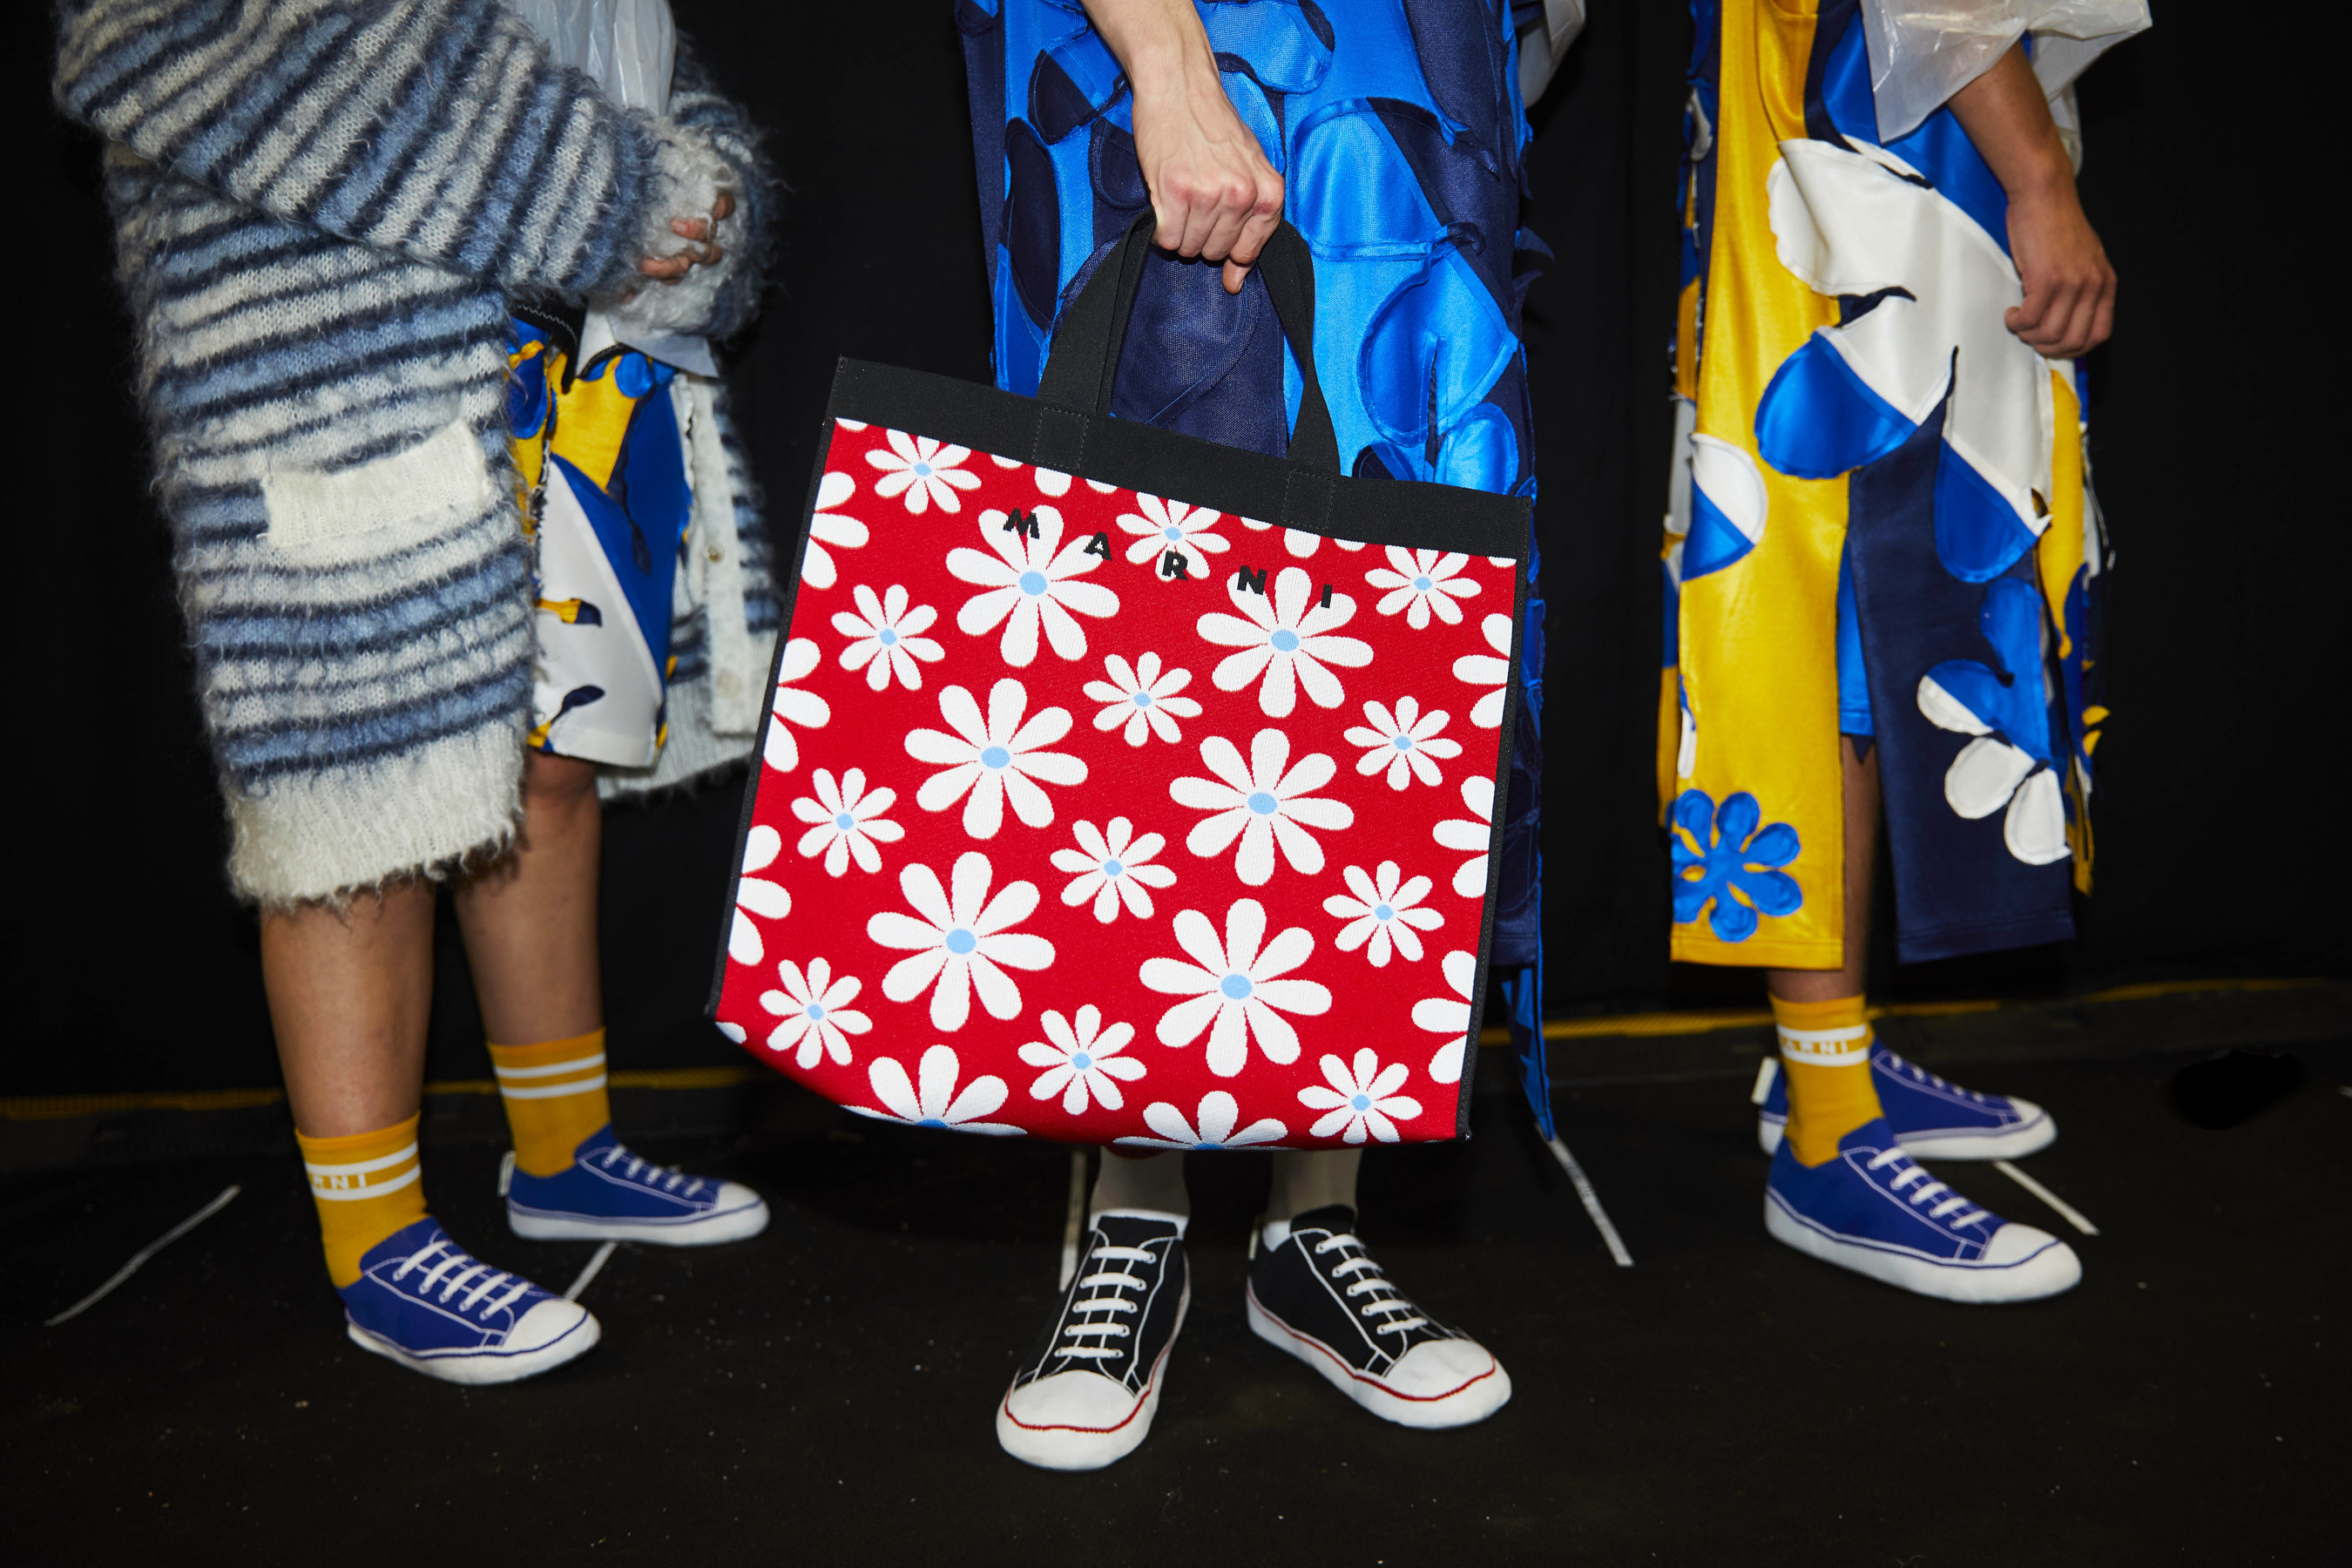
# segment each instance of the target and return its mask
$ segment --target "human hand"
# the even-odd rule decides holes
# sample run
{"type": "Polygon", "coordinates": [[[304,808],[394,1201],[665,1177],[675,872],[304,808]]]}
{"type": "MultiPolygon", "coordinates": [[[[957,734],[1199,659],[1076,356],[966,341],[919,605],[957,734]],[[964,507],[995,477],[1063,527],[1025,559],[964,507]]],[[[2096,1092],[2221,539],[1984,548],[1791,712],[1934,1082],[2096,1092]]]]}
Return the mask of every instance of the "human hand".
{"type": "Polygon", "coordinates": [[[1133,117],[1137,154],[1157,217],[1154,243],[1181,256],[1223,263],[1223,284],[1229,295],[1238,293],[1265,244],[1280,222],[1284,199],[1284,179],[1269,165],[1255,137],[1234,112],[1213,68],[1205,84],[1189,68],[1171,80],[1137,82],[1133,117]]]}
{"type": "Polygon", "coordinates": [[[646,257],[640,263],[640,272],[668,286],[678,282],[696,265],[714,265],[725,258],[725,248],[715,242],[719,224],[730,216],[735,206],[730,192],[719,191],[709,217],[673,218],[668,226],[673,233],[698,243],[690,248],[665,258],[646,257]]]}
{"type": "Polygon", "coordinates": [[[2096,235],[2088,223],[2070,178],[2051,182],[2047,189],[2011,197],[2006,218],[2011,249],[2023,289],[2023,303],[2006,311],[2005,323],[2016,336],[2050,359],[2072,359],[2095,349],[2111,335],[2117,278],[2096,235]]]}

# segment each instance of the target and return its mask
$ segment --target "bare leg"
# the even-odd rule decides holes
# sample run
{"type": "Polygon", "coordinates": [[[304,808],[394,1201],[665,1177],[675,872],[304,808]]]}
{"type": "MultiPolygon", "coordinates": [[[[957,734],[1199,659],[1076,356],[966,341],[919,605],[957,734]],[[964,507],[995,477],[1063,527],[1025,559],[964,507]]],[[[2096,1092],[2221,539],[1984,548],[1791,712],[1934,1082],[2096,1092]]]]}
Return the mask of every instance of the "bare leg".
{"type": "Polygon", "coordinates": [[[603,1025],[597,920],[601,847],[601,810],[593,763],[534,752],[526,759],[523,824],[514,853],[456,890],[455,902],[488,1035],[499,1044],[518,1046],[569,1038],[592,1032],[603,1025]]]}
{"type": "Polygon", "coordinates": [[[1139,1208],[1188,1216],[1190,1197],[1185,1185],[1182,1153],[1171,1151],[1139,1155],[1106,1146],[1102,1155],[1089,1205],[1090,1215],[1111,1209],[1139,1208]]]}
{"type": "Polygon", "coordinates": [[[1357,1176],[1362,1151],[1359,1149],[1276,1153],[1266,1214],[1269,1220],[1286,1221],[1296,1215],[1336,1203],[1355,1206],[1357,1176]]]}
{"type": "Polygon", "coordinates": [[[1841,999],[1863,994],[1870,925],[1870,902],[1880,822],[1878,757],[1874,747],[1868,759],[1858,758],[1853,739],[1841,736],[1844,873],[1843,968],[1836,971],[1775,969],[1766,972],[1769,994],[1783,1001],[1813,1003],[1841,999]]]}
{"type": "Polygon", "coordinates": [[[362,895],[341,910],[316,905],[265,912],[260,922],[263,977],[296,1126],[310,1138],[340,1137],[390,1127],[418,1112],[432,980],[431,936],[435,895],[430,884],[405,881],[379,895],[362,895]]]}

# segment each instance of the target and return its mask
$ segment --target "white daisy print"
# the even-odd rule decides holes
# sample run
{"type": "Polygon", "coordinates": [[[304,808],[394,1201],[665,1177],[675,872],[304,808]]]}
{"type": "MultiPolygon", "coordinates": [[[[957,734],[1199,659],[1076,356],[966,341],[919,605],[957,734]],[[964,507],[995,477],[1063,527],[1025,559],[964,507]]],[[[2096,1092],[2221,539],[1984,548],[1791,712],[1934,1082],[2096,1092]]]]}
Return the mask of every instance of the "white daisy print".
{"type": "Polygon", "coordinates": [[[1319,1064],[1329,1087],[1311,1086],[1298,1090],[1298,1099],[1307,1108],[1327,1111],[1309,1129],[1309,1136],[1323,1138],[1340,1132],[1346,1143],[1360,1144],[1370,1138],[1391,1144],[1400,1140],[1394,1121],[1416,1119],[1423,1110],[1418,1100],[1395,1092],[1409,1077],[1409,1069],[1403,1063],[1391,1063],[1383,1068],[1370,1047],[1358,1049],[1351,1066],[1334,1055],[1323,1055],[1319,1064]]]}
{"type": "Polygon", "coordinates": [[[1385,591],[1375,607],[1383,616],[1403,613],[1407,625],[1414,630],[1426,629],[1433,616],[1447,625],[1458,625],[1464,616],[1458,600],[1477,595],[1481,585],[1475,580],[1460,574],[1468,559],[1465,554],[1431,550],[1408,550],[1391,546],[1385,549],[1389,565],[1366,572],[1366,580],[1372,587],[1385,591]]]}
{"type": "Polygon", "coordinates": [[[1136,498],[1140,513],[1123,513],[1118,521],[1122,532],[1139,536],[1129,546],[1126,559],[1132,564],[1153,563],[1154,573],[1164,577],[1177,574],[1170,557],[1181,558],[1185,574],[1198,581],[1211,575],[1207,555],[1225,553],[1231,547],[1231,541],[1213,531],[1223,518],[1221,512],[1139,492],[1136,498]]]}
{"type": "Polygon", "coordinates": [[[829,589],[837,582],[836,566],[827,546],[846,549],[862,548],[869,542],[870,534],[866,523],[835,510],[855,495],[856,482],[850,474],[830,470],[822,477],[802,566],[801,581],[816,589],[829,589]]]}
{"type": "Polygon", "coordinates": [[[1502,724],[1510,670],[1509,658],[1513,624],[1509,615],[1495,614],[1485,616],[1480,631],[1495,655],[1467,655],[1456,659],[1452,669],[1457,679],[1471,686],[1494,688],[1478,699],[1471,710],[1471,721],[1477,728],[1498,729],[1502,724]]]}
{"type": "Polygon", "coordinates": [[[1156,832],[1135,837],[1129,819],[1119,816],[1099,831],[1090,822],[1080,820],[1073,826],[1078,847],[1055,850],[1051,860],[1058,869],[1077,874],[1061,893],[1063,903],[1075,907],[1092,901],[1094,917],[1106,925],[1115,921],[1121,902],[1138,918],[1150,919],[1155,910],[1147,888],[1165,889],[1176,881],[1176,874],[1165,867],[1150,864],[1166,843],[1156,832]]]}
{"type": "Polygon", "coordinates": [[[1116,1140],[1122,1144],[1159,1148],[1216,1150],[1268,1144],[1287,1136],[1287,1129],[1277,1119],[1261,1118],[1236,1131],[1241,1117],[1234,1097],[1223,1090],[1212,1090],[1202,1098],[1192,1119],[1188,1120],[1178,1107],[1164,1101],[1152,1102],[1144,1111],[1144,1121],[1157,1137],[1128,1136],[1116,1140]]]}
{"type": "Polygon", "coordinates": [[[782,837],[774,828],[764,825],[754,826],[747,835],[729,942],[729,953],[734,962],[749,964],[760,963],[764,953],[763,939],[752,915],[772,921],[784,918],[793,907],[789,891],[778,882],[752,875],[772,866],[782,850],[782,837]]]}
{"type": "Polygon", "coordinates": [[[1123,737],[1130,746],[1143,746],[1151,733],[1167,742],[1178,742],[1182,736],[1174,718],[1197,718],[1202,710],[1196,700],[1178,695],[1191,682],[1191,673],[1184,669],[1164,669],[1157,653],[1146,651],[1130,666],[1125,658],[1113,654],[1104,660],[1108,679],[1090,680],[1083,689],[1087,697],[1104,704],[1093,721],[1097,730],[1108,731],[1124,725],[1123,737]]]}
{"type": "MultiPolygon", "coordinates": [[[[1312,557],[1324,542],[1324,537],[1307,531],[1286,528],[1283,529],[1283,540],[1286,552],[1294,557],[1303,559],[1312,557]]],[[[1366,547],[1363,542],[1333,538],[1329,542],[1341,551],[1359,552],[1366,547]]],[[[1245,529],[1255,531],[1265,531],[1275,525],[1244,517],[1241,521],[1245,529]]]]}
{"type": "Polygon", "coordinates": [[[1066,710],[1052,706],[1024,721],[1027,697],[1022,682],[1007,678],[994,683],[984,720],[972,695],[961,686],[946,687],[940,697],[940,714],[955,733],[917,728],[906,736],[905,748],[916,760],[945,769],[929,776],[918,791],[917,804],[927,811],[940,812],[963,798],[962,828],[971,838],[988,839],[999,831],[1008,796],[1017,817],[1031,827],[1044,827],[1055,820],[1051,801],[1036,781],[1064,786],[1081,784],[1087,777],[1087,763],[1072,754],[1039,750],[1065,738],[1075,722],[1066,710]]]}
{"type": "Polygon", "coordinates": [[[1256,900],[1244,898],[1229,907],[1223,942],[1206,916],[1196,910],[1181,910],[1171,924],[1176,940],[1192,963],[1160,956],[1146,961],[1139,972],[1140,982],[1154,992],[1189,997],[1163,1014],[1155,1031],[1162,1045],[1181,1047],[1209,1031],[1206,1064],[1216,1077],[1234,1078],[1247,1065],[1252,1037],[1267,1060],[1283,1065],[1297,1060],[1300,1047],[1294,1027],[1281,1015],[1319,1016],[1330,1010],[1331,993],[1313,981],[1284,978],[1310,957],[1315,939],[1302,927],[1288,927],[1262,947],[1266,912],[1256,900]]]}
{"type": "Polygon", "coordinates": [[[1341,682],[1327,667],[1360,668],[1371,662],[1372,648],[1357,638],[1331,635],[1354,617],[1356,601],[1327,585],[1318,590],[1308,574],[1298,567],[1286,567],[1276,575],[1270,595],[1243,584],[1241,573],[1226,587],[1239,616],[1213,612],[1197,622],[1197,633],[1209,643],[1241,649],[1222,660],[1212,676],[1215,687],[1233,693],[1260,681],[1261,711],[1275,719],[1292,712],[1299,687],[1320,708],[1337,708],[1345,697],[1341,682]]]}
{"type": "Polygon", "coordinates": [[[1424,954],[1417,931],[1433,930],[1444,922],[1441,913],[1419,906],[1433,887],[1430,878],[1417,876],[1405,880],[1396,862],[1383,860],[1370,876],[1360,867],[1346,867],[1342,876],[1352,896],[1334,895],[1324,900],[1325,912],[1348,921],[1334,942],[1341,952],[1365,948],[1371,965],[1383,968],[1391,962],[1391,949],[1415,963],[1424,954]]]}
{"type": "Polygon", "coordinates": [[[1223,737],[1212,736],[1201,745],[1202,759],[1214,778],[1180,777],[1171,782],[1170,794],[1179,805],[1216,814],[1199,821],[1189,833],[1185,847],[1198,858],[1215,858],[1239,839],[1235,873],[1248,886],[1264,886],[1275,873],[1276,846],[1294,871],[1314,876],[1324,868],[1324,851],[1309,828],[1336,832],[1352,826],[1355,814],[1348,804],[1311,795],[1336,776],[1337,764],[1325,753],[1310,753],[1288,767],[1290,742],[1285,732],[1268,727],[1253,737],[1249,763],[1244,764],[1236,748],[1223,737]]]}
{"type": "Polygon", "coordinates": [[[1423,1030],[1450,1037],[1429,1061],[1428,1071],[1434,1080],[1446,1084],[1459,1082],[1465,1065],[1464,1057],[1471,1022],[1471,999],[1477,962],[1474,953],[1459,950],[1447,952],[1441,963],[1442,974],[1454,995],[1423,999],[1414,1005],[1411,1016],[1413,1024],[1423,1030]]]}
{"type": "Polygon", "coordinates": [[[959,579],[986,590],[966,600],[956,616],[959,631],[979,637],[1003,622],[999,652],[1008,666],[1025,667],[1036,658],[1040,631],[1060,658],[1074,660],[1085,657],[1087,637],[1075,616],[1106,617],[1118,614],[1118,595],[1104,585],[1076,581],[1102,564],[1107,556],[1090,552],[1091,534],[1062,545],[1064,523],[1057,508],[1041,505],[1027,514],[1009,514],[992,510],[982,512],[978,526],[987,552],[960,546],[947,556],[948,570],[959,579]]]}
{"type": "Polygon", "coordinates": [[[780,772],[793,771],[799,760],[797,742],[789,724],[811,729],[824,727],[831,718],[829,704],[821,695],[794,689],[791,684],[814,671],[822,658],[817,645],[812,638],[790,638],[784,648],[772,700],[772,721],[768,727],[762,755],[766,766],[780,772]]]}
{"type": "Polygon", "coordinates": [[[948,514],[961,511],[957,491],[978,488],[980,478],[961,468],[971,454],[967,448],[889,429],[885,435],[890,450],[870,449],[866,456],[870,465],[884,471],[875,487],[877,495],[886,499],[903,496],[908,511],[920,516],[934,503],[948,514]]]}
{"type": "Polygon", "coordinates": [[[932,1026],[947,1033],[961,1029],[969,1018],[971,994],[976,990],[988,1014],[1002,1021],[1018,1016],[1022,1004],[1019,989],[1003,968],[1040,971],[1055,963],[1055,949],[1045,938],[1009,931],[1034,912],[1040,899],[1034,884],[1016,879],[989,898],[992,867],[985,855],[969,851],[959,857],[950,872],[950,893],[926,865],[909,865],[900,873],[900,889],[918,919],[893,911],[877,912],[866,924],[867,936],[881,946],[913,952],[883,977],[882,993],[890,1002],[908,1003],[932,988],[929,1016],[932,1026]]]}
{"type": "Polygon", "coordinates": [[[847,1109],[875,1119],[898,1120],[916,1125],[1000,1136],[1021,1134],[1019,1127],[977,1120],[999,1110],[1010,1096],[1003,1080],[991,1074],[976,1077],[958,1090],[961,1065],[954,1050],[943,1045],[932,1045],[920,1058],[916,1081],[910,1082],[903,1067],[895,1058],[879,1058],[868,1066],[869,1085],[883,1109],[878,1110],[852,1106],[847,1109]]]}
{"type": "Polygon", "coordinates": [[[1066,495],[1072,484],[1072,478],[1069,474],[1044,468],[1032,468],[1019,460],[991,454],[991,460],[998,468],[1008,470],[1028,468],[1037,488],[1042,494],[1057,499],[1066,495]]]}
{"type": "Polygon", "coordinates": [[[1496,789],[1493,780],[1480,775],[1465,779],[1461,786],[1462,800],[1472,816],[1441,821],[1433,828],[1434,840],[1443,848],[1470,854],[1473,858],[1459,864],[1452,879],[1452,890],[1459,896],[1483,900],[1487,884],[1496,789]]]}
{"type": "Polygon", "coordinates": [[[1423,712],[1416,699],[1407,696],[1400,698],[1392,710],[1376,701],[1362,705],[1367,725],[1347,729],[1344,739],[1366,750],[1356,764],[1358,773],[1368,776],[1386,770],[1386,782],[1392,790],[1403,791],[1413,777],[1431,786],[1443,782],[1437,760],[1451,760],[1462,754],[1461,743],[1440,735],[1451,718],[1444,709],[1423,712]]]}
{"type": "Polygon", "coordinates": [[[796,798],[791,805],[795,817],[812,826],[796,845],[799,854],[809,858],[823,855],[827,874],[842,877],[852,857],[866,873],[877,873],[882,866],[875,843],[894,843],[905,837],[905,827],[884,817],[896,800],[896,792],[887,787],[867,791],[862,769],[850,768],[836,781],[829,770],[817,769],[811,779],[814,795],[796,798]]]}
{"type": "Polygon", "coordinates": [[[922,683],[918,660],[935,663],[944,658],[944,650],[937,640],[921,635],[936,622],[938,612],[930,605],[910,605],[908,591],[895,583],[878,598],[870,586],[860,583],[852,589],[857,614],[837,613],[831,618],[834,630],[851,640],[839,656],[842,668],[854,671],[864,668],[868,689],[878,692],[887,689],[894,679],[910,690],[920,689],[922,683]]]}
{"type": "Polygon", "coordinates": [[[764,992],[760,998],[761,1008],[782,1019],[766,1039],[767,1049],[781,1055],[796,1052],[796,1066],[810,1070],[828,1055],[836,1065],[851,1065],[852,1054],[845,1035],[869,1033],[873,1024],[866,1015],[848,1007],[862,988],[862,982],[851,976],[834,977],[826,959],[812,959],[805,972],[789,959],[778,963],[779,989],[764,992]]]}
{"type": "Polygon", "coordinates": [[[1133,1026],[1120,1021],[1104,1027],[1099,1010],[1091,1005],[1079,1007],[1071,1020],[1056,1011],[1045,1011],[1040,1020],[1047,1040],[1024,1044],[1018,1052],[1023,1062],[1046,1069],[1030,1085],[1031,1097],[1042,1100],[1060,1097],[1064,1111],[1075,1116],[1086,1111],[1091,1100],[1112,1111],[1124,1108],[1124,1098],[1118,1084],[1146,1076],[1144,1062],[1119,1055],[1134,1037],[1133,1026]]]}

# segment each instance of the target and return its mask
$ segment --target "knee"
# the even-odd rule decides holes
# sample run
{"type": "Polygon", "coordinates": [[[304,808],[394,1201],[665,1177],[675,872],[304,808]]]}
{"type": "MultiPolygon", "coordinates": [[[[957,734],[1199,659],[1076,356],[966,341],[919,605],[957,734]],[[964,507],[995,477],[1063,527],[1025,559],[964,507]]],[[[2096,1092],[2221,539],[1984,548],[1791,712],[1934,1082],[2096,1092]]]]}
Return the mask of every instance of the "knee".
{"type": "Polygon", "coordinates": [[[527,755],[523,786],[527,812],[551,811],[569,814],[598,808],[595,764],[576,759],[534,752],[527,755]]]}

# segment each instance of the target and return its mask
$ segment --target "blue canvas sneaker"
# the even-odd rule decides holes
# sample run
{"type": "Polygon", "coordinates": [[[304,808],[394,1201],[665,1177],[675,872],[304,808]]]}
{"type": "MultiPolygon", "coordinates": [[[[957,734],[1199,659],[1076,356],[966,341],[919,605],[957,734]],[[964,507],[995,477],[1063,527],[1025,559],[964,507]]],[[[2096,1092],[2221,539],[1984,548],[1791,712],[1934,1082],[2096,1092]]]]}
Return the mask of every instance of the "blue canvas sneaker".
{"type": "Polygon", "coordinates": [[[2064,1242],[2034,1227],[2004,1221],[1937,1180],[1895,1142],[1886,1121],[1879,1118],[1842,1139],[1837,1157],[1808,1169],[1785,1144],[1775,1155],[1766,1192],[1765,1218],[1769,1234],[1800,1251],[1919,1294],[1970,1303],[2021,1301],[2053,1295],[2072,1288],[2082,1278],[2079,1258],[2064,1242]]]}
{"type": "MultiPolygon", "coordinates": [[[[2027,1100],[1965,1089],[1874,1042],[1870,1061],[1874,1083],[1887,1122],[1903,1149],[1918,1158],[1938,1160],[2016,1159],[2039,1151],[2055,1141],[2055,1122],[2042,1108],[2027,1100]]],[[[1788,1114],[1787,1079],[1776,1057],[1768,1057],[1760,1068],[1753,1100],[1759,1105],[1758,1140],[1765,1154],[1775,1154],[1782,1140],[1788,1114]]]]}
{"type": "Polygon", "coordinates": [[[691,1175],[650,1163],[616,1142],[609,1125],[590,1135],[575,1152],[572,1165],[552,1176],[534,1176],[517,1168],[509,1153],[500,1179],[510,1224],[515,1234],[531,1239],[625,1240],[672,1246],[699,1246],[746,1238],[761,1233],[769,1222],[769,1210],[761,1196],[743,1184],[691,1175]]]}
{"type": "Polygon", "coordinates": [[[551,1294],[519,1276],[494,1268],[463,1252],[429,1215],[394,1233],[363,1255],[360,1279],[338,1291],[346,1306],[349,1336],[360,1346],[436,1379],[468,1384],[499,1384],[528,1378],[572,1360],[599,1342],[598,1321],[579,1304],[551,1294]]]}

